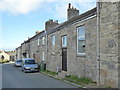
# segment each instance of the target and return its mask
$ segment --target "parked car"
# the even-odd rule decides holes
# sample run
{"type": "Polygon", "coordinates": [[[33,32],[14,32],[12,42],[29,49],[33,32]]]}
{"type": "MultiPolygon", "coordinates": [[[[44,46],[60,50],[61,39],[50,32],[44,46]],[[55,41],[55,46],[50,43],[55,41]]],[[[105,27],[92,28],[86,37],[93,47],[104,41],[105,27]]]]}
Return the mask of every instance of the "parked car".
{"type": "Polygon", "coordinates": [[[16,60],[14,64],[15,67],[21,67],[22,61],[23,60],[16,60]]]}
{"type": "Polygon", "coordinates": [[[31,58],[27,58],[22,60],[22,66],[21,64],[22,71],[26,72],[24,73],[28,72],[39,71],[39,65],[34,61],[36,60],[31,58]]]}

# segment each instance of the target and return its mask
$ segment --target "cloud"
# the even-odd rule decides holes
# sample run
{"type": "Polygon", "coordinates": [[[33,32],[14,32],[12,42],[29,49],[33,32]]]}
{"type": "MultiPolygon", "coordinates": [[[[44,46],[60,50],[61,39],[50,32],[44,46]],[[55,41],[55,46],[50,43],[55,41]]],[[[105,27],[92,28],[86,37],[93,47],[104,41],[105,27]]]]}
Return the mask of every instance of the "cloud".
{"type": "MultiPolygon", "coordinates": [[[[55,9],[54,14],[55,12],[54,16],[59,19],[64,19],[64,21],[67,17],[67,13],[68,3],[59,3],[55,5],[55,9]]],[[[71,3],[72,7],[77,8],[79,10],[80,14],[85,12],[95,7],[96,5],[96,3],[94,2],[73,2],[71,3]]]]}
{"type": "Polygon", "coordinates": [[[15,48],[16,48],[21,45],[20,44],[19,42],[13,43],[9,43],[9,46],[8,43],[4,43],[4,41],[1,41],[0,44],[0,51],[3,50],[15,50],[15,48]]]}
{"type": "Polygon", "coordinates": [[[80,3],[78,5],[78,3],[75,5],[78,9],[79,7],[80,13],[82,13],[91,9],[95,7],[96,7],[96,2],[82,2],[80,3]]]}
{"type": "Polygon", "coordinates": [[[41,0],[1,0],[0,3],[0,11],[7,12],[8,12],[15,15],[22,14],[27,14],[31,11],[35,10],[40,7],[39,3],[36,3],[40,1],[41,0]]]}
{"type": "MultiPolygon", "coordinates": [[[[83,0],[85,1],[81,0],[59,0],[61,1],[57,0],[0,0],[0,11],[7,12],[8,12],[14,15],[24,14],[28,14],[28,13],[37,9],[41,7],[42,6],[41,2],[60,2],[64,3],[75,2],[79,3],[80,2],[92,2],[97,0],[83,0]]],[[[67,7],[64,5],[60,5],[60,7],[65,8],[67,7]]],[[[56,7],[56,9],[60,9],[61,10],[59,7],[56,7]]]]}
{"type": "MultiPolygon", "coordinates": [[[[96,2],[96,0],[59,0],[61,1],[57,0],[44,0],[44,2],[64,2],[62,3],[69,2],[96,2]]],[[[107,1],[108,0],[106,0],[106,1],[107,1]]]]}
{"type": "Polygon", "coordinates": [[[61,18],[66,19],[67,17],[67,4],[66,3],[62,4],[64,3],[58,3],[60,4],[56,4],[55,7],[55,17],[61,19],[61,18]]]}
{"type": "Polygon", "coordinates": [[[2,13],[0,11],[0,49],[2,46],[2,35],[3,37],[2,32],[2,27],[3,29],[2,24],[2,13]]]}

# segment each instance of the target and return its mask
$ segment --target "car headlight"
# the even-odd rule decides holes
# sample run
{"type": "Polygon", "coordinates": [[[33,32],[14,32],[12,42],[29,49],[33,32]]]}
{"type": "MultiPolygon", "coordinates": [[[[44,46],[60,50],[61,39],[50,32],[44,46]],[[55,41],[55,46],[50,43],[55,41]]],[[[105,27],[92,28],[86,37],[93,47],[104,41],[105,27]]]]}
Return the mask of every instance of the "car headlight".
{"type": "Polygon", "coordinates": [[[35,68],[38,68],[38,66],[35,66],[35,68]]]}

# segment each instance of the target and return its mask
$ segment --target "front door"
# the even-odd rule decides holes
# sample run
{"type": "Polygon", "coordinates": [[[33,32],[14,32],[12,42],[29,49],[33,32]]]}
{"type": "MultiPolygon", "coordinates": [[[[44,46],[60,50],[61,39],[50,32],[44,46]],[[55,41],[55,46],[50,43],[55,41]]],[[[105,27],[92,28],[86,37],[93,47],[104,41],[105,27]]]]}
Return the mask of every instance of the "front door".
{"type": "Polygon", "coordinates": [[[67,71],[67,49],[62,49],[62,70],[67,71]]]}

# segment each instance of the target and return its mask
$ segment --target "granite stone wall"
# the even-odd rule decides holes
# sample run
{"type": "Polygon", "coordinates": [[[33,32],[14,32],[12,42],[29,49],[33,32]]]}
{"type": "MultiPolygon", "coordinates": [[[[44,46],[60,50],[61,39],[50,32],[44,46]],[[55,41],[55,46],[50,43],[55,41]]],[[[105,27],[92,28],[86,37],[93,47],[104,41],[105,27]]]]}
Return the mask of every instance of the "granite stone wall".
{"type": "Polygon", "coordinates": [[[100,13],[99,16],[100,24],[99,22],[100,28],[100,33],[99,31],[100,35],[100,83],[105,85],[108,86],[114,87],[118,87],[118,7],[119,9],[118,4],[118,2],[111,3],[109,2],[103,2],[98,5],[100,5],[99,12],[100,13]]]}
{"type": "Polygon", "coordinates": [[[67,73],[81,77],[85,76],[88,77],[92,78],[95,82],[96,81],[96,77],[97,69],[96,71],[97,60],[96,51],[96,41],[97,37],[96,30],[96,16],[93,17],[93,18],[86,20],[80,21],[71,25],[68,25],[63,28],[60,30],[48,35],[48,58],[49,60],[47,64],[48,65],[48,69],[53,71],[57,71],[57,69],[61,70],[62,68],[62,45],[61,47],[62,41],[62,36],[67,35],[67,73]],[[84,25],[85,27],[86,38],[85,55],[78,55],[77,52],[77,27],[82,26],[80,25],[84,25]],[[52,45],[51,40],[51,36],[53,35],[57,36],[56,37],[55,45],[52,45]]]}

